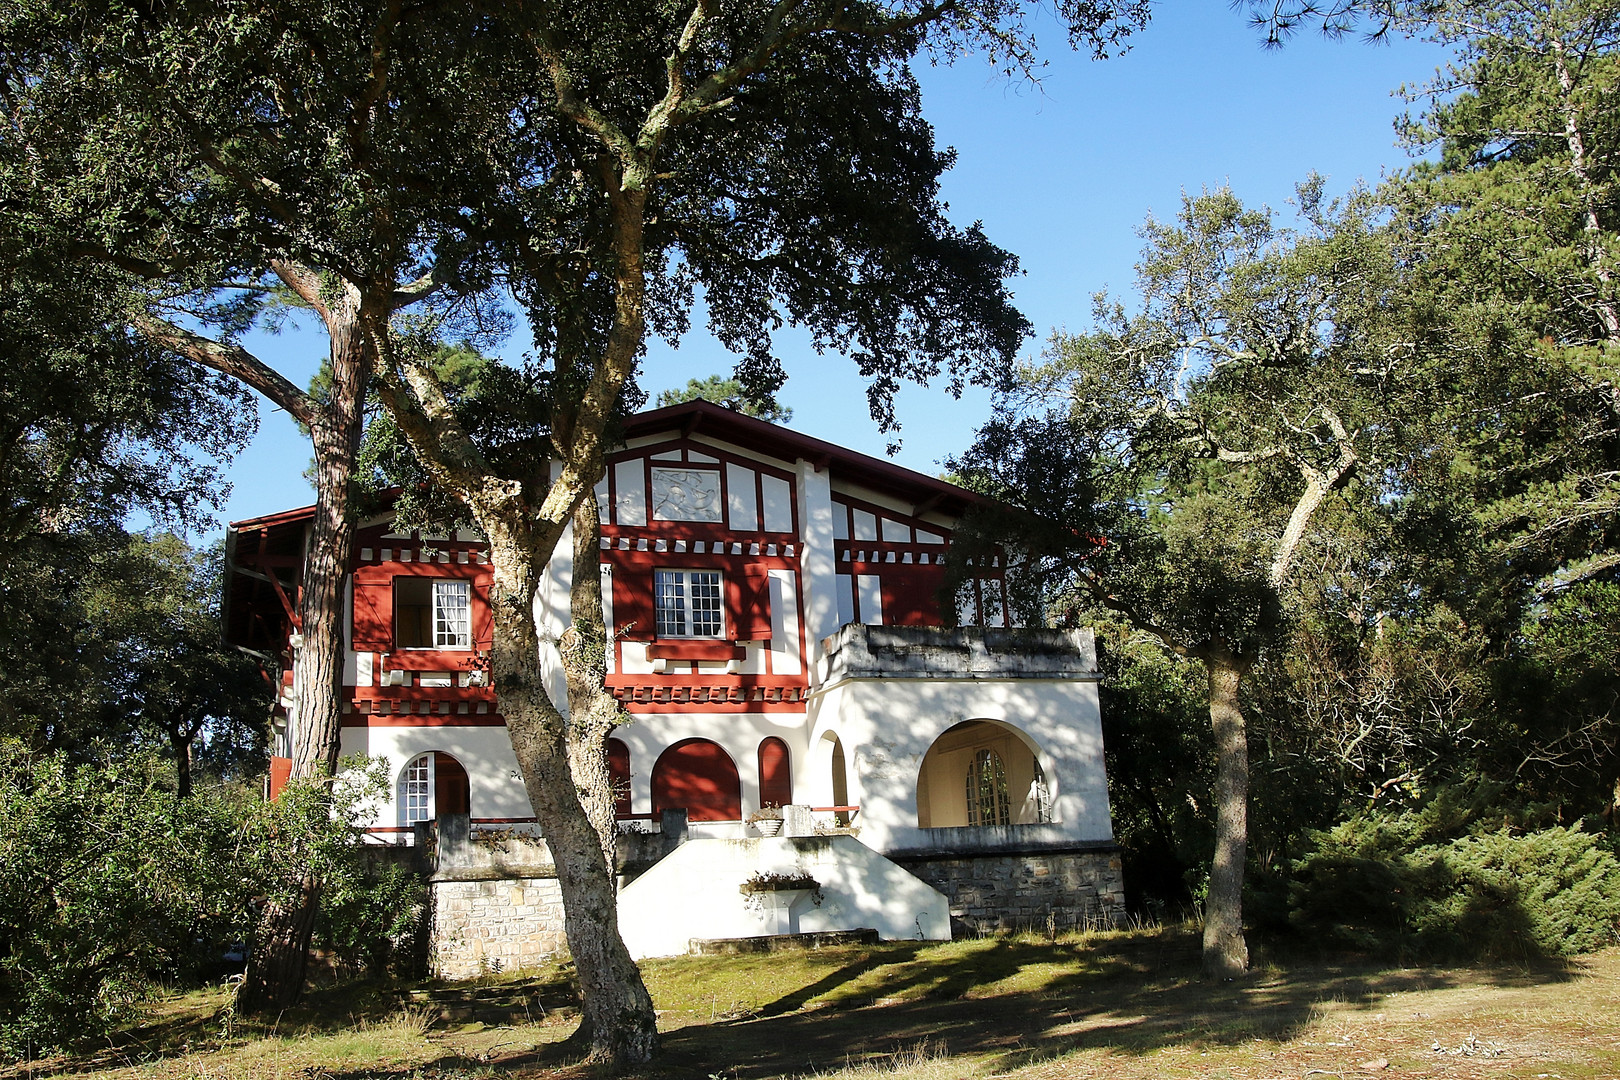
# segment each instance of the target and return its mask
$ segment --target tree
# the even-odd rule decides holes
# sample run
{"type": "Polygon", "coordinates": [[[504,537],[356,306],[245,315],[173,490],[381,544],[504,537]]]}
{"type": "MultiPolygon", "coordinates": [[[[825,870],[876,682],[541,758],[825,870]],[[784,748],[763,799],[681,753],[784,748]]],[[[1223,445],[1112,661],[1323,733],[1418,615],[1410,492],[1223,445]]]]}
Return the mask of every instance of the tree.
{"type": "Polygon", "coordinates": [[[111,692],[104,708],[125,718],[141,735],[166,749],[174,760],[177,795],[191,796],[200,755],[239,776],[255,776],[265,768],[266,717],[272,690],[257,662],[225,644],[219,609],[221,593],[221,552],[198,553],[174,535],[134,536],[107,566],[89,598],[91,616],[110,640],[111,692]]]}
{"type": "MultiPolygon", "coordinates": [[[[119,319],[157,345],[240,381],[291,414],[310,431],[316,458],[316,510],[299,588],[300,677],[295,708],[294,775],[325,775],[335,767],[340,726],[342,584],[350,562],[354,521],[347,490],[362,426],[365,392],[394,314],[438,290],[475,195],[451,189],[454,179],[487,184],[490,141],[474,90],[491,86],[466,61],[480,16],[465,9],[364,2],[145,5],[117,0],[12,4],[0,19],[0,53],[9,126],[0,147],[0,197],[8,208],[5,242],[21,250],[62,252],[114,284],[119,319]],[[317,402],[240,343],[252,321],[284,300],[314,313],[327,333],[333,377],[328,398],[317,402]]],[[[271,911],[239,1004],[246,1010],[286,1004],[299,992],[319,882],[309,878],[294,911],[271,911]]]]}
{"type": "Polygon", "coordinates": [[[756,399],[748,397],[738,379],[714,375],[701,379],[691,379],[685,388],[661,391],[656,399],[659,408],[695,400],[705,400],[771,423],[784,424],[791,422],[792,409],[778,403],[774,398],[756,399]]]}
{"type": "MultiPolygon", "coordinates": [[[[950,227],[937,200],[937,178],[950,159],[934,150],[906,61],[924,43],[946,56],[971,46],[1016,67],[1030,55],[1013,5],[699,5],[688,10],[619,4],[513,9],[502,33],[534,81],[516,136],[532,162],[502,214],[491,214],[497,256],[540,349],[528,378],[557,469],[504,462],[465,425],[457,391],[434,377],[432,333],[419,348],[396,350],[380,376],[382,398],[436,484],[462,503],[489,541],[495,632],[492,678],[533,806],[557,863],[585,1003],[582,1033],[599,1059],[645,1061],[657,1044],[652,1006],[614,926],[611,802],[604,741],[620,714],[601,686],[604,639],[597,574],[575,573],[571,628],[559,644],[568,684],[567,714],[546,696],[532,602],[544,564],[570,524],[578,568],[597,561],[596,512],[587,495],[603,472],[603,450],[649,329],[672,338],[685,330],[696,286],[702,284],[715,336],[742,356],[737,379],[756,400],[778,388],[783,375],[771,352],[771,333],[786,321],[806,326],[818,346],[849,351],[871,383],[874,415],[892,426],[892,395],[901,378],[928,379],[950,366],[952,384],[999,381],[1026,331],[1002,284],[1015,263],[977,231],[950,227]]],[[[1064,8],[1076,38],[1106,48],[1144,19],[1143,6],[1085,3],[1064,8]]]]}
{"type": "MultiPolygon", "coordinates": [[[[1248,967],[1242,913],[1249,784],[1248,742],[1241,693],[1244,680],[1285,631],[1295,574],[1325,504],[1366,491],[1412,412],[1400,403],[1422,384],[1385,345],[1411,337],[1402,308],[1388,303],[1398,281],[1394,251],[1376,227],[1376,209],[1361,192],[1337,207],[1323,202],[1319,180],[1300,187],[1302,230],[1283,230],[1268,212],[1247,209],[1227,190],[1186,199],[1176,223],[1147,222],[1138,283],[1144,302],[1136,315],[1099,295],[1092,334],[1054,334],[1042,364],[1025,370],[971,450],[952,465],[978,489],[1037,516],[1018,519],[1023,602],[1030,618],[1039,618],[1041,601],[1099,606],[1118,613],[1173,653],[1203,663],[1215,754],[1215,847],[1204,911],[1204,966],[1215,976],[1232,976],[1248,967]]],[[[953,557],[970,560],[1007,534],[1007,519],[995,511],[977,539],[953,545],[953,557]]]]}

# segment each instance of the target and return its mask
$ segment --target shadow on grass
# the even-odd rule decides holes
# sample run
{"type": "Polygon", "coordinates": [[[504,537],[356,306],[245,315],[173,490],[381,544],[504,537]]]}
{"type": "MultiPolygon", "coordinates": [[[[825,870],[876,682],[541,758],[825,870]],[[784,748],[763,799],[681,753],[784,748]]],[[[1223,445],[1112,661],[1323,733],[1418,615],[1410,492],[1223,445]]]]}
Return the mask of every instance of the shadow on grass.
{"type": "MultiPolygon", "coordinates": [[[[1168,931],[1149,937],[1068,946],[1002,941],[962,955],[918,958],[919,948],[874,950],[767,1006],[755,1017],[694,1024],[665,1033],[661,1058],[635,1075],[701,1080],[717,1075],[733,1080],[824,1073],[853,1065],[889,1063],[899,1051],[926,1046],[939,1053],[978,1058],[981,1070],[996,1074],[1086,1048],[1135,1056],[1170,1047],[1232,1046],[1252,1039],[1287,1040],[1318,1018],[1321,1003],[1372,1011],[1392,994],[1462,986],[1465,978],[1441,969],[1399,969],[1356,961],[1292,965],[1283,973],[1267,968],[1239,980],[1217,983],[1203,977],[1195,937],[1168,931]],[[983,993],[1003,982],[1018,989],[1005,993],[983,993]]],[[[1468,968],[1466,982],[1495,985],[1531,985],[1570,979],[1567,965],[1512,969],[1468,968]]],[[[559,1047],[547,1047],[500,1062],[503,1068],[558,1070],[584,1077],[593,1071],[573,1068],[559,1047]]]]}
{"type": "MultiPolygon", "coordinates": [[[[1003,939],[959,947],[901,942],[853,952],[806,985],[786,992],[744,1019],[699,1020],[664,1034],[664,1054],[635,1075],[673,1080],[747,1080],[833,1071],[852,1064],[887,1065],[896,1053],[926,1045],[935,1053],[974,1058],[977,1071],[1002,1072],[1087,1048],[1134,1056],[1172,1047],[1225,1047],[1253,1039],[1288,1040],[1317,1019],[1326,1001],[1341,1009],[1376,1011],[1391,994],[1472,984],[1517,988],[1564,982],[1574,977],[1579,964],[1404,969],[1366,959],[1326,956],[1302,943],[1271,943],[1258,950],[1257,972],[1232,982],[1212,982],[1202,975],[1196,934],[1172,927],[1153,934],[1088,939],[1076,944],[1003,939]]],[[[557,977],[507,979],[471,986],[364,984],[313,990],[299,1007],[267,1021],[235,1022],[233,1040],[335,1033],[398,1016],[404,989],[418,989],[420,1002],[462,995],[534,1001],[569,993],[567,981],[557,977]]],[[[446,1051],[430,1061],[389,1068],[372,1063],[322,1068],[322,1077],[347,1080],[415,1075],[451,1078],[495,1068],[594,1080],[605,1072],[578,1064],[578,1045],[554,1040],[533,1050],[498,1055],[494,1062],[446,1051]]],[[[118,1047],[56,1066],[80,1071],[176,1056],[204,1043],[218,1044],[227,1019],[222,1008],[175,1011],[126,1034],[118,1047]]]]}

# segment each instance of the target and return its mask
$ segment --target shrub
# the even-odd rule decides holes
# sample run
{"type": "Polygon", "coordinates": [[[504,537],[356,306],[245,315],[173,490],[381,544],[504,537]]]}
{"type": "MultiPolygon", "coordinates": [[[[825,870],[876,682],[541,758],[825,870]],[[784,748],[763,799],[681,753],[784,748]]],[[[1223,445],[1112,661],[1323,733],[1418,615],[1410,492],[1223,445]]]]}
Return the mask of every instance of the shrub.
{"type": "Polygon", "coordinates": [[[14,742],[0,742],[0,1057],[21,1057],[98,1040],[124,1020],[154,982],[194,982],[216,970],[229,943],[250,942],[264,903],[294,879],[293,870],[316,872],[332,905],[327,924],[340,948],[368,959],[387,956],[410,917],[408,900],[416,884],[404,873],[368,875],[360,847],[362,806],[385,780],[380,770],[352,767],[329,785],[313,782],[291,784],[274,803],[222,789],[200,789],[187,799],[176,796],[169,765],[142,755],[114,764],[75,764],[59,755],[36,755],[14,742]]]}
{"type": "Polygon", "coordinates": [[[1577,825],[1519,832],[1506,824],[1492,831],[1450,838],[1433,836],[1458,824],[1448,807],[1431,807],[1385,818],[1365,814],[1313,836],[1313,849],[1296,863],[1290,893],[1290,923],[1324,940],[1358,949],[1410,953],[1430,957],[1483,957],[1521,959],[1571,955],[1599,948],[1620,938],[1620,863],[1601,841],[1577,825]]]}
{"type": "Polygon", "coordinates": [[[247,897],[220,854],[236,836],[235,815],[225,801],[205,795],[181,800],[163,786],[161,765],[142,757],[117,767],[71,764],[59,756],[31,756],[15,743],[0,745],[0,1052],[15,1056],[96,1038],[125,1017],[153,978],[185,978],[238,930],[247,897]]]}

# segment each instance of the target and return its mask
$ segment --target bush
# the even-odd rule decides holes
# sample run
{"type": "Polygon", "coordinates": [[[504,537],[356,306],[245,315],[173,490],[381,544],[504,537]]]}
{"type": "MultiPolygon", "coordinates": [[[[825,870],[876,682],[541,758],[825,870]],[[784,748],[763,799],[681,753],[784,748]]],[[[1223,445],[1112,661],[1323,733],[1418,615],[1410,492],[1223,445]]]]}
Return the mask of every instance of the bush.
{"type": "Polygon", "coordinates": [[[32,757],[16,744],[0,745],[0,1052],[16,1056],[96,1038],[124,1019],[151,980],[185,978],[239,932],[247,898],[220,852],[228,852],[237,833],[237,816],[224,800],[206,796],[181,800],[163,786],[161,765],[151,759],[136,759],[119,767],[70,764],[59,756],[32,757]]]}
{"type": "Polygon", "coordinates": [[[1373,951],[1393,951],[1426,957],[1522,959],[1571,955],[1596,949],[1620,939],[1620,860],[1597,838],[1577,826],[1555,826],[1523,833],[1506,824],[1492,831],[1439,839],[1433,833],[1456,822],[1451,807],[1431,807],[1391,817],[1360,816],[1314,836],[1313,849],[1296,863],[1290,892],[1291,924],[1338,945],[1373,951]]]}
{"type": "Polygon", "coordinates": [[[398,865],[385,865],[358,873],[347,873],[338,880],[328,882],[322,896],[315,929],[316,942],[332,952],[339,970],[354,975],[416,977],[426,968],[423,918],[427,907],[426,889],[420,876],[398,865]]]}
{"type": "Polygon", "coordinates": [[[175,795],[171,767],[155,758],[139,757],[113,764],[75,764],[58,755],[34,755],[15,742],[0,742],[0,1056],[18,1058],[98,1040],[126,1019],[154,982],[194,983],[215,972],[229,944],[251,941],[262,906],[302,870],[317,873],[332,907],[326,923],[338,947],[369,959],[388,956],[410,919],[410,896],[421,888],[404,873],[368,875],[360,845],[360,808],[385,780],[379,770],[351,767],[334,784],[293,783],[272,804],[238,791],[201,789],[186,799],[175,795]]]}

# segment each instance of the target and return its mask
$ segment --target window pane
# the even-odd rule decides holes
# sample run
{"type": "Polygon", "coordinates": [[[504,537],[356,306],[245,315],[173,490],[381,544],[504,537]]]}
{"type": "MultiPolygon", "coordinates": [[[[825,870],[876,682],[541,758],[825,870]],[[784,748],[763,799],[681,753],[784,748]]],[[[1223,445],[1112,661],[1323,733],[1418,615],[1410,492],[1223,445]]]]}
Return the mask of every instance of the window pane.
{"type": "Polygon", "coordinates": [[[689,574],[691,589],[690,603],[693,636],[718,637],[722,635],[723,629],[720,576],[719,572],[693,572],[689,574]]]}
{"type": "Polygon", "coordinates": [[[655,597],[657,632],[658,636],[686,636],[684,574],[674,571],[655,571],[655,597]]]}
{"type": "Polygon", "coordinates": [[[469,583],[464,581],[436,581],[433,585],[433,593],[435,617],[434,628],[434,644],[438,647],[470,648],[469,583]]]}
{"type": "Polygon", "coordinates": [[[407,768],[403,780],[401,824],[410,825],[433,818],[432,799],[433,780],[432,773],[432,754],[423,754],[414,759],[407,768]]]}

